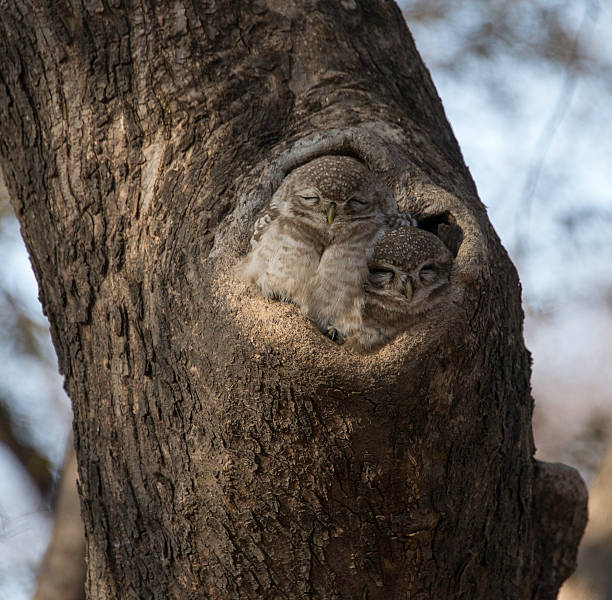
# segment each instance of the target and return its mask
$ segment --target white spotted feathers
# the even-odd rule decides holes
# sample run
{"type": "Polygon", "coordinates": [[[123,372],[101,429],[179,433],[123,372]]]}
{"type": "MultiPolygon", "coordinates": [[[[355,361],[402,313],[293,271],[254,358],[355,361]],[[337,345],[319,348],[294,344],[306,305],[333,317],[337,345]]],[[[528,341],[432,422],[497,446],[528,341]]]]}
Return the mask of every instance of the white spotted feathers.
{"type": "Polygon", "coordinates": [[[285,179],[262,214],[255,223],[250,251],[239,266],[240,273],[246,281],[256,286],[264,296],[294,303],[325,332],[332,332],[340,341],[352,337],[357,341],[362,330],[369,278],[368,261],[377,253],[386,264],[401,263],[405,258],[405,249],[420,256],[427,252],[426,245],[418,249],[418,236],[408,237],[403,229],[416,230],[411,215],[399,213],[390,190],[359,160],[347,156],[322,156],[292,171],[285,179]],[[384,245],[376,244],[379,239],[387,240],[384,245]]]}
{"type": "Polygon", "coordinates": [[[362,326],[346,343],[347,349],[361,352],[376,349],[389,341],[418,321],[424,319],[443,297],[442,293],[449,283],[453,259],[452,254],[437,236],[416,227],[402,227],[386,232],[377,243],[370,263],[368,279],[364,287],[364,302],[362,326]]]}

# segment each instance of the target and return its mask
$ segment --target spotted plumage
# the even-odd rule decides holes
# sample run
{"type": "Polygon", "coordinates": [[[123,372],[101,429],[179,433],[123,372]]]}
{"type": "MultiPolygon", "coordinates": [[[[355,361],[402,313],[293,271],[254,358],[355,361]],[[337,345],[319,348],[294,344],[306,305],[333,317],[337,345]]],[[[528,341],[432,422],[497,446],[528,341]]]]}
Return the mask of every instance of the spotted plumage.
{"type": "Polygon", "coordinates": [[[411,216],[399,214],[391,193],[362,162],[348,156],[325,156],[315,159],[291,172],[278,189],[267,208],[255,223],[250,252],[241,264],[240,271],[247,281],[256,285],[265,296],[294,302],[323,329],[334,326],[345,336],[360,327],[363,298],[362,288],[368,274],[367,261],[377,238],[392,224],[410,222],[411,216]]]}
{"type": "Polygon", "coordinates": [[[453,258],[450,252],[437,236],[416,227],[402,227],[395,230],[387,231],[376,244],[373,255],[369,263],[369,275],[364,288],[365,294],[361,329],[346,340],[345,346],[348,350],[361,352],[375,349],[383,345],[424,317],[443,297],[442,292],[449,282],[453,258]]]}

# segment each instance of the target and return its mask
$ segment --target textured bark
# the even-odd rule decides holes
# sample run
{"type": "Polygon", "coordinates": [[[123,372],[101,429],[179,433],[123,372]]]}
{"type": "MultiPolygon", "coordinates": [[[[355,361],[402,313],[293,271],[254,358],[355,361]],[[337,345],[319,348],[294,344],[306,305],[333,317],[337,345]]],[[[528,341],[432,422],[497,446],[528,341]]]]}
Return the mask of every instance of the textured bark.
{"type": "Polygon", "coordinates": [[[316,598],[506,599],[537,598],[541,528],[535,507],[529,356],[523,344],[520,288],[515,270],[490,225],[433,86],[397,7],[391,1],[221,2],[128,3],[93,0],[78,6],[68,3],[1,3],[0,88],[2,165],[38,281],[68,393],[73,402],[88,563],[89,598],[316,598]],[[392,187],[401,209],[413,211],[422,226],[439,234],[456,253],[449,298],[440,313],[372,356],[352,356],[325,339],[291,305],[264,301],[237,280],[232,269],[246,251],[250,224],[288,171],[312,157],[333,152],[357,156],[392,187]]]}

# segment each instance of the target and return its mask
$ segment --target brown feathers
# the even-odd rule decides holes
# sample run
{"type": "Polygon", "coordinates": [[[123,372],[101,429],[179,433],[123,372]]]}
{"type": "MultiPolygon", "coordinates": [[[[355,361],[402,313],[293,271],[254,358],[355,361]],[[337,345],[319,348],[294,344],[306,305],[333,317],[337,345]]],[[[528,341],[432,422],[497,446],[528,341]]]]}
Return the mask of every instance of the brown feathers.
{"type": "Polygon", "coordinates": [[[366,350],[380,346],[404,329],[427,308],[434,292],[447,283],[452,259],[450,253],[437,237],[415,227],[411,215],[399,213],[391,193],[379,179],[358,160],[345,156],[325,156],[313,160],[291,172],[274,195],[269,205],[256,222],[251,240],[251,250],[239,266],[243,278],[255,285],[265,296],[293,302],[324,331],[331,330],[353,350],[366,350]]]}
{"type": "Polygon", "coordinates": [[[408,328],[418,320],[423,319],[442,297],[441,292],[449,282],[453,258],[449,250],[437,236],[416,227],[402,227],[385,233],[377,243],[370,263],[368,279],[365,285],[365,296],[361,329],[346,342],[347,349],[354,351],[366,351],[378,348],[408,328]]]}

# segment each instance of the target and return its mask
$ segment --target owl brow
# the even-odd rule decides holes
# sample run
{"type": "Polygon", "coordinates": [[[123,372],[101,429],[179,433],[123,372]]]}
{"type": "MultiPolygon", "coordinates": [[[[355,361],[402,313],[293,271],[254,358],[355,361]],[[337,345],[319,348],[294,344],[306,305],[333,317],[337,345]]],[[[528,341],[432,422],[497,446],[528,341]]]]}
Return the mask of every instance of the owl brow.
{"type": "Polygon", "coordinates": [[[387,274],[394,275],[394,271],[390,268],[384,266],[374,265],[369,268],[370,273],[375,274],[387,274]]]}
{"type": "Polygon", "coordinates": [[[320,196],[320,194],[319,190],[315,187],[312,186],[310,187],[299,188],[294,192],[298,195],[304,197],[320,196]]]}

